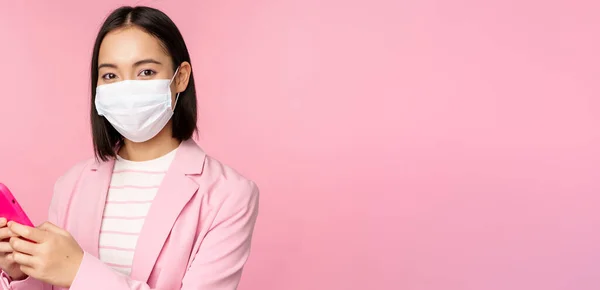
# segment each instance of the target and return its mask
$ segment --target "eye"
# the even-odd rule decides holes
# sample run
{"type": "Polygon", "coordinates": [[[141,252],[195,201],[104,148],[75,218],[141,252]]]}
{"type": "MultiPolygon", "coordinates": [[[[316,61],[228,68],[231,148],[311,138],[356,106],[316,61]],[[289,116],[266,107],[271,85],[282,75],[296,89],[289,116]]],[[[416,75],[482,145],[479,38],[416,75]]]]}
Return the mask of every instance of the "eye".
{"type": "Polygon", "coordinates": [[[105,74],[101,77],[105,80],[111,80],[116,78],[116,75],[113,73],[109,73],[105,74]]]}
{"type": "Polygon", "coordinates": [[[156,73],[155,71],[151,70],[147,69],[149,70],[142,70],[139,74],[139,76],[144,77],[149,77],[155,75],[156,73]]]}

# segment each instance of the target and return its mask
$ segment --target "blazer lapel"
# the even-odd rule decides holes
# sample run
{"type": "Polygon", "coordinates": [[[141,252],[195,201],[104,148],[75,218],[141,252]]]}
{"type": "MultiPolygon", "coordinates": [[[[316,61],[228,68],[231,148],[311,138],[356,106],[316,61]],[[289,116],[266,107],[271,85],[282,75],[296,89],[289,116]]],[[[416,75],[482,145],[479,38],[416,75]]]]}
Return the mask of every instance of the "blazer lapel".
{"type": "Polygon", "coordinates": [[[175,222],[185,206],[198,190],[198,184],[187,175],[201,174],[205,158],[205,154],[195,142],[191,140],[182,142],[171,165],[160,186],[156,196],[147,215],[137,243],[136,250],[134,256],[131,277],[136,280],[143,281],[147,281],[150,275],[175,222]]]}
{"type": "Polygon", "coordinates": [[[82,219],[78,222],[78,226],[77,230],[80,244],[86,251],[96,257],[99,255],[99,238],[104,209],[113,170],[114,166],[114,160],[100,163],[96,162],[91,167],[91,174],[87,176],[90,182],[82,182],[82,188],[78,191],[82,194],[76,197],[81,200],[76,204],[81,205],[76,209],[81,213],[75,216],[89,217],[89,219],[82,219]]]}

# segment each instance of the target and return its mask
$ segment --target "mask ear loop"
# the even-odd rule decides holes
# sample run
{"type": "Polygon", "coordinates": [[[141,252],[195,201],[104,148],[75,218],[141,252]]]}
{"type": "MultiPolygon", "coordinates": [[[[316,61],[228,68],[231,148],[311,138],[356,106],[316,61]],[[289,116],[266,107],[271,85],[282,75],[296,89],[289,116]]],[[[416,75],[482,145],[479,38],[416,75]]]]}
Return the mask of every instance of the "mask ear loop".
{"type": "MultiPolygon", "coordinates": [[[[177,75],[178,71],[179,71],[179,67],[178,67],[175,72],[169,84],[169,86],[171,85],[177,75]]],[[[175,110],[178,100],[180,93],[178,92],[176,96],[176,98],[175,103],[173,107],[173,111],[175,110]]]]}
{"type": "Polygon", "coordinates": [[[178,100],[180,93],[177,93],[175,103],[173,107],[173,111],[174,111],[177,105],[178,100]]]}

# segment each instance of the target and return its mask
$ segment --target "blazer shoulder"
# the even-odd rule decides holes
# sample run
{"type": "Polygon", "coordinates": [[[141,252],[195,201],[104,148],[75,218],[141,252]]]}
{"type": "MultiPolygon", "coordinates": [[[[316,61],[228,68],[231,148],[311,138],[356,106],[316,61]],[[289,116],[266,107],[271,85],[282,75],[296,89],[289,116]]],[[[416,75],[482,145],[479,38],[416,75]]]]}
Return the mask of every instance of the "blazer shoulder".
{"type": "Polygon", "coordinates": [[[53,194],[48,211],[48,220],[64,228],[66,225],[66,214],[71,198],[74,194],[75,188],[84,170],[90,166],[94,160],[92,159],[80,162],[66,171],[63,175],[59,177],[54,186],[53,194]]]}
{"type": "Polygon", "coordinates": [[[236,170],[212,157],[207,155],[205,161],[203,173],[200,177],[201,182],[210,184],[212,189],[209,193],[211,197],[221,201],[222,202],[236,200],[239,202],[257,202],[259,193],[258,187],[254,181],[246,177],[236,170]]]}
{"type": "Polygon", "coordinates": [[[256,186],[254,181],[245,176],[235,169],[208,155],[206,157],[203,173],[202,175],[209,179],[222,181],[225,184],[232,186],[256,186]]]}
{"type": "Polygon", "coordinates": [[[64,173],[59,177],[55,184],[54,191],[55,189],[55,194],[59,194],[66,191],[70,192],[80,178],[85,169],[89,169],[92,164],[94,164],[95,160],[94,158],[90,158],[79,162],[70,168],[64,173]]]}

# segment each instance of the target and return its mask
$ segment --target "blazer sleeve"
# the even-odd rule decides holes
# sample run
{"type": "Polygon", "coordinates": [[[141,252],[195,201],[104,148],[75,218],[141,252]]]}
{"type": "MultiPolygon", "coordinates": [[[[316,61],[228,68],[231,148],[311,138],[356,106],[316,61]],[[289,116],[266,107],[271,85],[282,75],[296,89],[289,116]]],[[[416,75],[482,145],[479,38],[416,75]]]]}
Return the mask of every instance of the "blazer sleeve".
{"type": "MultiPolygon", "coordinates": [[[[202,245],[199,249],[189,267],[182,281],[181,290],[235,290],[239,283],[243,268],[249,256],[252,236],[258,213],[259,191],[256,185],[249,181],[242,186],[237,186],[235,192],[231,192],[221,206],[211,227],[202,241],[202,245]]],[[[118,290],[154,290],[144,281],[137,281],[115,271],[90,254],[85,253],[77,275],[70,289],[75,290],[105,289],[118,290]]]]}
{"type": "MultiPolygon", "coordinates": [[[[85,164],[83,163],[72,168],[69,172],[58,179],[54,186],[54,189],[48,212],[48,221],[59,226],[64,227],[64,216],[68,201],[72,193],[73,189],[71,185],[74,185],[79,176],[80,171],[77,171],[83,168],[85,164]]],[[[2,272],[2,290],[52,290],[53,286],[30,277],[23,280],[16,281],[12,281],[6,273],[2,272]]]]}
{"type": "MultiPolygon", "coordinates": [[[[81,173],[91,162],[90,159],[77,164],[70,169],[62,176],[57,180],[54,186],[53,193],[48,212],[48,221],[63,228],[65,227],[65,216],[67,207],[76,185],[79,180],[81,173]]],[[[3,290],[51,290],[55,288],[51,285],[29,277],[23,280],[17,281],[12,281],[8,275],[2,271],[0,279],[0,285],[3,290]]]]}

